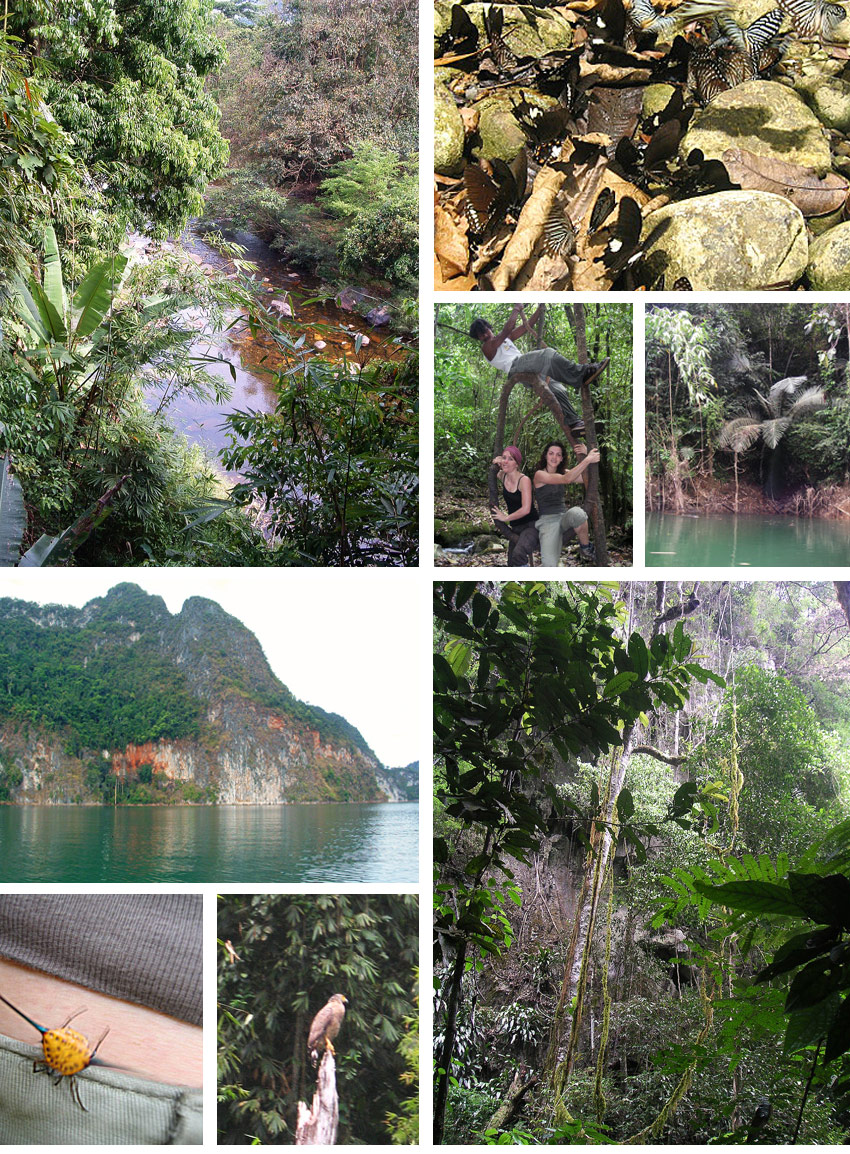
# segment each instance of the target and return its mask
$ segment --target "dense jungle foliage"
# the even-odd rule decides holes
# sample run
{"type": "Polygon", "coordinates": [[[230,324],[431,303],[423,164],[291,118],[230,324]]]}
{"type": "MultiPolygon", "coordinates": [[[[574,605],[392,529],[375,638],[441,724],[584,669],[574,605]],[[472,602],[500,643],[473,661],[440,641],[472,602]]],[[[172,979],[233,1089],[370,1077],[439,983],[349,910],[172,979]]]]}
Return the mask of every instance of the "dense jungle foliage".
{"type": "Polygon", "coordinates": [[[321,895],[232,895],[219,898],[218,1021],[219,1144],[294,1144],[298,1102],[312,1103],[317,1075],[308,1058],[307,1041],[311,1020],[334,993],[343,993],[348,1001],[340,1034],[334,1042],[339,1113],[338,1144],[418,1144],[418,900],[417,896],[321,895]]]}
{"type": "MultiPolygon", "coordinates": [[[[329,296],[351,276],[407,296],[415,279],[415,89],[407,84],[415,56],[415,16],[399,8],[398,45],[375,36],[382,12],[368,5],[307,0],[287,15],[258,4],[214,9],[210,0],[72,3],[60,6],[24,0],[0,21],[0,558],[4,564],[167,565],[402,565],[415,560],[418,453],[416,354],[391,364],[360,358],[326,364],[296,335],[283,333],[266,312],[252,267],[221,239],[232,273],[199,267],[171,243],[142,258],[127,242],[129,229],[153,238],[178,237],[191,218],[204,214],[207,185],[221,177],[232,194],[228,141],[266,200],[285,205],[284,184],[298,179],[283,158],[315,148],[294,234],[307,246],[307,213],[317,215],[329,296]],[[242,471],[238,487],[225,481],[221,465],[171,429],[169,411],[181,397],[227,403],[230,383],[214,373],[215,357],[197,347],[199,331],[222,332],[241,313],[280,346],[273,377],[279,404],[271,414],[231,413],[229,468],[242,471]],[[313,44],[326,50],[296,112],[289,88],[300,81],[313,44]],[[390,117],[380,147],[367,145],[373,122],[361,107],[390,117]],[[239,129],[252,156],[265,156],[262,174],[240,151],[239,129]],[[388,102],[395,83],[394,114],[375,97],[379,87],[388,102]],[[254,93],[261,72],[268,86],[254,93]],[[260,102],[272,121],[263,125],[260,102]]],[[[241,206],[239,220],[271,235],[241,206]]]]}
{"type": "Polygon", "coordinates": [[[336,281],[341,276],[371,276],[415,297],[418,285],[418,74],[417,69],[418,5],[411,0],[384,0],[379,5],[353,0],[300,0],[280,16],[269,15],[260,4],[217,27],[228,54],[228,68],[217,73],[210,87],[221,110],[221,131],[230,143],[231,165],[212,193],[206,212],[217,220],[258,233],[296,265],[336,281]]]}
{"type": "MultiPolygon", "coordinates": [[[[438,496],[468,496],[479,499],[473,508],[482,519],[489,519],[487,477],[493,454],[499,403],[506,376],[487,362],[478,344],[468,336],[471,321],[481,315],[497,333],[509,319],[512,305],[438,304],[435,311],[435,485],[438,496]]],[[[631,525],[633,436],[632,415],[632,339],[631,308],[627,305],[605,303],[584,306],[587,359],[594,362],[611,357],[609,369],[591,388],[600,451],[599,486],[606,525],[623,529],[631,525]]],[[[564,440],[549,410],[535,410],[536,399],[525,385],[519,383],[511,390],[505,431],[506,443],[517,444],[523,454],[526,471],[532,468],[548,440],[564,440]]],[[[555,348],[571,361],[581,359],[576,350],[576,336],[567,307],[547,306],[541,343],[555,348]]],[[[583,486],[570,487],[567,504],[583,502],[583,486]]],[[[527,335],[518,342],[522,352],[530,351],[535,345],[527,335]]],[[[576,390],[573,405],[580,414],[581,400],[576,390]]]]}
{"type": "Polygon", "coordinates": [[[737,507],[751,511],[776,507],[803,515],[846,515],[850,498],[850,388],[847,375],[850,308],[845,304],[763,304],[652,306],[646,316],[646,444],[651,508],[679,512],[688,507],[737,507]]]}
{"type": "Polygon", "coordinates": [[[441,585],[435,586],[435,1133],[438,1143],[842,1144],[850,1134],[850,760],[847,753],[850,734],[850,590],[843,583],[660,583],[441,585]]]}

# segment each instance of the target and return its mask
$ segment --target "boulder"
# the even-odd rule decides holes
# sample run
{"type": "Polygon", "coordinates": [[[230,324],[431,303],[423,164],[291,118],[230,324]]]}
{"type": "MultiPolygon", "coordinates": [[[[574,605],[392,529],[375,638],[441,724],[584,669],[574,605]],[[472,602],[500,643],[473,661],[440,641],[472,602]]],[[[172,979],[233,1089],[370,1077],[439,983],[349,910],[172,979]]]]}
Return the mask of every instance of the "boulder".
{"type": "Polygon", "coordinates": [[[695,115],[680,145],[680,153],[685,159],[695,147],[708,159],[721,159],[725,149],[735,148],[809,167],[822,176],[832,167],[829,141],[821,125],[802,97],[789,88],[776,82],[755,80],[744,83],[718,95],[702,110],[695,115]]]}
{"type": "Polygon", "coordinates": [[[850,288],[850,222],[845,222],[834,227],[815,239],[810,246],[809,255],[808,277],[811,289],[818,291],[838,291],[847,292],[850,288]]]}
{"type": "Polygon", "coordinates": [[[390,312],[384,305],[371,310],[367,313],[365,318],[368,323],[374,327],[381,327],[387,325],[390,320],[390,312]]]}
{"type": "Polygon", "coordinates": [[[646,255],[661,254],[666,287],[670,287],[679,277],[687,277],[694,291],[727,291],[756,290],[778,285],[795,283],[804,274],[808,258],[807,225],[800,210],[785,198],[772,193],[739,190],[720,192],[668,205],[647,215],[644,225],[644,240],[661,223],[669,221],[667,226],[648,247],[646,255]]]}
{"type": "Polygon", "coordinates": [[[285,317],[293,317],[294,315],[291,305],[285,299],[275,298],[269,304],[269,311],[285,317]]]}
{"type": "Polygon", "coordinates": [[[349,312],[353,311],[362,298],[362,294],[359,290],[347,287],[340,292],[337,298],[337,303],[340,308],[349,312]]]}
{"type": "Polygon", "coordinates": [[[443,84],[436,83],[434,87],[434,165],[436,171],[448,175],[455,175],[462,171],[465,133],[460,112],[452,95],[443,84]]]}

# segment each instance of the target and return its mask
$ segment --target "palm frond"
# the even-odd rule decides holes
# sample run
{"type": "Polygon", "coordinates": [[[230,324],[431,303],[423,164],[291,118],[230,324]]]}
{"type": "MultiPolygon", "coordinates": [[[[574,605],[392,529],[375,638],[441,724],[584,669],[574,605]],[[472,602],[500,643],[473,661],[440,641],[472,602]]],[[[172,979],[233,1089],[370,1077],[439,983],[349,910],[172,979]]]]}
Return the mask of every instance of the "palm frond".
{"type": "Polygon", "coordinates": [[[770,449],[775,449],[787,430],[791,423],[791,417],[787,415],[785,417],[777,418],[763,422],[761,428],[761,433],[765,443],[770,449]]]}
{"type": "Polygon", "coordinates": [[[729,422],[722,428],[718,440],[719,449],[731,448],[736,453],[744,452],[757,442],[761,434],[762,423],[754,414],[743,417],[737,418],[729,422]]]}
{"type": "MultiPolygon", "coordinates": [[[[796,377],[788,377],[776,382],[771,386],[770,393],[770,397],[771,403],[781,405],[781,397],[792,397],[803,385],[809,379],[805,376],[798,376],[796,377]]],[[[777,407],[776,411],[777,413],[781,410],[777,407]]]]}
{"type": "Polygon", "coordinates": [[[793,420],[810,412],[826,407],[828,403],[822,390],[818,387],[810,387],[800,394],[788,412],[788,417],[793,420]]]}

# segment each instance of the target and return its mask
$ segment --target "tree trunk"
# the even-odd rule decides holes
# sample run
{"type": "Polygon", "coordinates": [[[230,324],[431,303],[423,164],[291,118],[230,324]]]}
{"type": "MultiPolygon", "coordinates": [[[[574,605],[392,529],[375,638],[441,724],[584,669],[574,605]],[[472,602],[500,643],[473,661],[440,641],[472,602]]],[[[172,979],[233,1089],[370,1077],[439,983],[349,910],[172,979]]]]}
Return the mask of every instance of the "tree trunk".
{"type": "Polygon", "coordinates": [[[298,1102],[298,1115],[296,1133],[296,1144],[309,1145],[334,1145],[336,1141],[339,1113],[339,1108],[335,1077],[335,1060],[331,1049],[326,1049],[319,1068],[317,1089],[314,1094],[311,1109],[303,1102],[298,1102]]]}
{"type": "Polygon", "coordinates": [[[850,625],[850,582],[841,582],[835,581],[835,585],[837,597],[849,625],[850,625]]]}
{"type": "MultiPolygon", "coordinates": [[[[587,470],[587,490],[584,504],[593,528],[597,565],[607,567],[609,563],[605,525],[599,494],[599,465],[594,463],[587,470]]],[[[588,363],[585,308],[581,303],[565,306],[571,321],[576,343],[576,353],[579,363],[588,363]]],[[[597,449],[598,445],[595,426],[595,416],[589,386],[583,383],[581,387],[582,414],[585,425],[585,439],[589,449],[597,449]]]]}
{"type": "Polygon", "coordinates": [[[509,1126],[520,1107],[524,1096],[528,1089],[538,1081],[538,1076],[534,1075],[526,1081],[524,1069],[518,1069],[506,1094],[503,1102],[493,1114],[486,1125],[485,1130],[492,1130],[503,1131],[509,1126]]]}
{"type": "Polygon", "coordinates": [[[459,944],[450,980],[447,1002],[444,1042],[437,1063],[437,1076],[434,1100],[434,1145],[440,1145],[443,1141],[444,1125],[450,1073],[456,1030],[456,1021],[462,981],[465,969],[467,942],[463,939],[459,944]]]}

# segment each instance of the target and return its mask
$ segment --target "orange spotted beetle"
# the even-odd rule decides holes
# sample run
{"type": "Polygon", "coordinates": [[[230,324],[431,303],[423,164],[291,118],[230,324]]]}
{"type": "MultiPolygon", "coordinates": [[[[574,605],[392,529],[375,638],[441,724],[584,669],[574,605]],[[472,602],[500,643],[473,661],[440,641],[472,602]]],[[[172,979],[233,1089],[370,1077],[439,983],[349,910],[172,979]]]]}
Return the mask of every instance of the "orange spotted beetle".
{"type": "Polygon", "coordinates": [[[94,1056],[109,1031],[109,1026],[92,1049],[87,1039],[78,1031],[68,1028],[68,1024],[84,1010],[78,1011],[71,1015],[60,1028],[52,1029],[39,1025],[0,994],[1,1001],[42,1034],[43,1060],[33,1062],[33,1072],[47,1072],[57,1086],[63,1077],[68,1077],[72,1100],[83,1110],[88,1112],[81,1099],[75,1076],[91,1064],[106,1065],[94,1056]]]}

